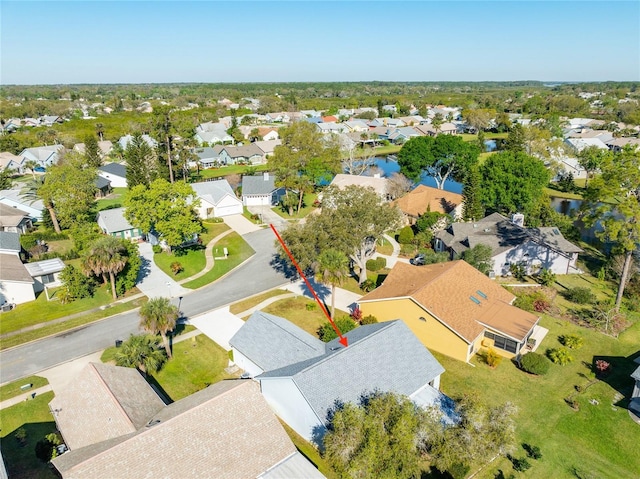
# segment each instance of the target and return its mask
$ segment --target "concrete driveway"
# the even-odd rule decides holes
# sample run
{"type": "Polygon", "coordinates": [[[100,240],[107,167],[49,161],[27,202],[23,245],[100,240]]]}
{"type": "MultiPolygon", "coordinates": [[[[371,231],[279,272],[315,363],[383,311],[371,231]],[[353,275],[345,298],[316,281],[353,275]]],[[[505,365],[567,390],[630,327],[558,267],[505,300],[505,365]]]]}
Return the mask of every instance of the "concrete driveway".
{"type": "Polygon", "coordinates": [[[245,323],[241,319],[230,312],[228,306],[193,317],[188,320],[188,323],[194,326],[203,333],[227,351],[231,349],[229,341],[235,334],[245,323]]]}
{"type": "Polygon", "coordinates": [[[242,236],[263,229],[258,225],[254,224],[242,215],[237,214],[223,217],[224,222],[231,228],[235,231],[242,236]]]}
{"type": "Polygon", "coordinates": [[[287,226],[287,220],[284,219],[275,212],[274,212],[272,208],[259,206],[252,206],[247,209],[253,214],[259,215],[262,219],[263,223],[267,225],[272,224],[280,230],[287,226]]]}
{"type": "Polygon", "coordinates": [[[181,286],[174,280],[157,267],[153,259],[154,254],[150,243],[139,243],[139,252],[142,259],[142,265],[137,286],[138,289],[149,298],[160,297],[168,297],[172,298],[182,296],[192,291],[181,286]]]}

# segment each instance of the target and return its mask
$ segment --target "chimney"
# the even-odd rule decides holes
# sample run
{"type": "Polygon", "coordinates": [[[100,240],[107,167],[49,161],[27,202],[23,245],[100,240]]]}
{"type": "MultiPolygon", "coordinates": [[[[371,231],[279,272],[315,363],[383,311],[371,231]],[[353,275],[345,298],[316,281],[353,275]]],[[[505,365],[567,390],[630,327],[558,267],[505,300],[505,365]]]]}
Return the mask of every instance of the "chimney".
{"type": "Polygon", "coordinates": [[[263,180],[265,181],[269,181],[269,172],[264,172],[263,175],[263,180]]]}
{"type": "Polygon", "coordinates": [[[516,214],[513,214],[511,219],[512,223],[518,226],[523,227],[524,227],[524,214],[518,213],[514,213],[516,214]]]}

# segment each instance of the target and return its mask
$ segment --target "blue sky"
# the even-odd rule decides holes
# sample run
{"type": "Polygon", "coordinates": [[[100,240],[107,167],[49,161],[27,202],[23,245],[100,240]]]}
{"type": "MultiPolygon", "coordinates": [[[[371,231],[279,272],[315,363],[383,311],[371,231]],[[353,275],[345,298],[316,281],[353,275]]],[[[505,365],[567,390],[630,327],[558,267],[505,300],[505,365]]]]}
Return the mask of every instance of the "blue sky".
{"type": "Polygon", "coordinates": [[[552,1],[445,2],[427,1],[383,1],[255,2],[241,1],[153,2],[59,1],[0,1],[0,84],[187,82],[379,81],[445,81],[520,80],[571,81],[640,80],[640,2],[552,1]]]}

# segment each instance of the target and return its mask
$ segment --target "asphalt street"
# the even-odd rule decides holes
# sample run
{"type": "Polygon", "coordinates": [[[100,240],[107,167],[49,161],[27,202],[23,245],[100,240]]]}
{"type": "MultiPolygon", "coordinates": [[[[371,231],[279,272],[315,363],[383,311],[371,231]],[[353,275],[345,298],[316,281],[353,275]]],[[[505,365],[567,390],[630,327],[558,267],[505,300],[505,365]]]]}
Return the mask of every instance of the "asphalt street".
{"type": "MultiPolygon", "coordinates": [[[[130,334],[139,332],[137,310],[114,316],[85,326],[79,329],[26,344],[0,353],[0,383],[12,381],[112,346],[116,339],[126,339],[130,334]]],[[[270,265],[275,251],[274,244],[275,238],[272,231],[268,228],[245,235],[244,238],[257,253],[251,259],[218,282],[183,296],[179,307],[186,317],[197,315],[260,292],[286,283],[287,279],[270,265]]],[[[174,298],[173,303],[178,304],[178,298],[174,298]]]]}

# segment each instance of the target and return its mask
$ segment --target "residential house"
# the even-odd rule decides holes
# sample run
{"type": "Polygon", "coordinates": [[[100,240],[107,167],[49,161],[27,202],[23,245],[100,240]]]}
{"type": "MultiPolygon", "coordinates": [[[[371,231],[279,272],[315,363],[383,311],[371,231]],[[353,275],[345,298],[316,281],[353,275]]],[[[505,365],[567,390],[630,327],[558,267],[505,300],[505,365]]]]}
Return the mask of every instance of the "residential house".
{"type": "Polygon", "coordinates": [[[21,210],[16,207],[12,207],[5,204],[0,203],[0,231],[17,233],[22,234],[27,233],[33,226],[32,220],[27,212],[21,210]]]}
{"type": "Polygon", "coordinates": [[[40,125],[47,126],[49,127],[54,125],[55,124],[60,124],[64,122],[64,121],[61,117],[54,115],[44,115],[39,118],[40,124],[40,125]]]}
{"type": "Polygon", "coordinates": [[[136,369],[90,362],[49,404],[58,428],[69,451],[51,461],[63,479],[87,478],[106,479],[117,477],[177,477],[230,479],[243,478],[268,479],[325,478],[297,450],[260,394],[258,386],[252,381],[234,380],[220,382],[166,406],[136,369]],[[169,460],[158,460],[157,454],[149,454],[149,443],[158,451],[179,451],[169,460]]]}
{"type": "Polygon", "coordinates": [[[102,198],[108,195],[112,191],[111,184],[109,180],[99,175],[97,175],[95,180],[96,192],[95,191],[96,198],[102,198]]]}
{"type": "Polygon", "coordinates": [[[126,166],[118,163],[107,163],[107,164],[100,166],[97,173],[99,176],[109,181],[112,187],[122,187],[126,188],[127,186],[126,166]]]}
{"type": "Polygon", "coordinates": [[[53,258],[51,259],[27,263],[24,266],[29,274],[34,279],[33,288],[35,293],[40,293],[47,287],[54,287],[61,286],[60,275],[66,265],[60,258],[53,258]]]}
{"type": "MultiPolygon", "coordinates": [[[[569,157],[563,157],[557,160],[557,164],[559,168],[559,173],[569,174],[571,174],[574,179],[587,179],[587,173],[585,169],[581,166],[579,161],[577,158],[569,157]]],[[[552,181],[558,181],[560,175],[558,174],[552,181]]]]}
{"type": "Polygon", "coordinates": [[[316,110],[310,109],[312,110],[301,110],[300,113],[310,118],[316,118],[321,117],[322,113],[322,112],[316,110]]]}
{"type": "Polygon", "coordinates": [[[449,251],[452,258],[479,244],[487,245],[492,249],[493,274],[509,276],[511,264],[522,264],[528,273],[532,273],[542,268],[549,270],[556,274],[564,274],[581,273],[576,264],[578,256],[582,249],[565,239],[561,232],[556,227],[524,228],[524,215],[513,215],[512,221],[496,212],[478,221],[471,223],[453,223],[446,229],[435,234],[434,247],[436,251],[449,251]]]}
{"type": "Polygon", "coordinates": [[[394,104],[390,104],[388,105],[384,105],[382,106],[382,110],[383,112],[387,112],[396,113],[397,111],[397,106],[394,104]]]}
{"type": "Polygon", "coordinates": [[[458,133],[458,129],[456,125],[448,122],[444,122],[437,130],[432,124],[420,124],[414,128],[424,136],[437,136],[438,134],[455,135],[458,133]]]}
{"type": "Polygon", "coordinates": [[[337,174],[331,182],[331,185],[337,186],[338,188],[343,189],[349,186],[356,186],[373,189],[382,199],[386,200],[388,197],[388,181],[386,178],[382,178],[379,174],[372,176],[367,176],[343,174],[337,174]]]}
{"type": "Polygon", "coordinates": [[[419,115],[412,115],[410,116],[398,117],[405,125],[410,126],[416,126],[428,123],[428,120],[419,115]]]}
{"type": "Polygon", "coordinates": [[[316,126],[322,134],[341,133],[345,132],[345,128],[344,124],[340,123],[317,123],[316,126]]]}
{"type": "Polygon", "coordinates": [[[369,131],[369,127],[365,121],[358,119],[347,121],[342,123],[345,128],[347,129],[347,133],[355,132],[360,133],[369,131]]]}
{"type": "Polygon", "coordinates": [[[230,144],[234,144],[235,142],[234,138],[230,135],[227,132],[228,127],[220,123],[215,123],[209,122],[198,125],[196,128],[195,138],[199,145],[230,144]]]}
{"type": "Polygon", "coordinates": [[[266,163],[269,158],[274,154],[276,147],[282,144],[282,142],[280,139],[270,140],[257,141],[253,144],[258,147],[263,153],[262,158],[262,163],[266,163]]]}
{"type": "Polygon", "coordinates": [[[23,167],[24,158],[20,156],[13,154],[9,152],[0,152],[0,171],[7,171],[18,174],[21,174],[25,172],[26,168],[23,167]]]}
{"type": "Polygon", "coordinates": [[[267,171],[261,174],[252,176],[242,176],[242,201],[244,206],[265,206],[269,207],[277,205],[281,200],[285,193],[285,189],[275,187],[275,177],[267,171]]]}
{"type": "Polygon", "coordinates": [[[22,262],[19,255],[11,252],[5,252],[2,243],[0,238],[0,307],[8,304],[20,304],[35,300],[34,281],[22,262]]]}
{"type": "Polygon", "coordinates": [[[270,123],[288,123],[292,120],[289,114],[285,112],[274,112],[272,113],[268,113],[264,116],[266,116],[266,121],[270,123]]]}
{"type": "MultiPolygon", "coordinates": [[[[213,147],[207,147],[197,148],[193,151],[198,158],[198,162],[201,168],[211,168],[221,164],[220,154],[225,145],[218,144],[213,147]]],[[[195,164],[192,166],[196,166],[195,164]]]]}
{"type": "Polygon", "coordinates": [[[391,321],[399,317],[427,348],[466,362],[482,347],[493,347],[502,355],[512,357],[520,353],[527,345],[527,341],[533,334],[539,319],[533,314],[513,306],[514,295],[462,260],[422,266],[415,266],[400,262],[395,265],[381,286],[361,298],[358,302],[364,315],[372,314],[382,322],[391,321]]]}
{"type": "Polygon", "coordinates": [[[438,391],[440,379],[444,369],[403,323],[399,321],[362,326],[345,334],[349,344],[346,348],[336,339],[328,343],[323,343],[285,319],[258,311],[251,316],[230,341],[235,361],[257,376],[263,396],[277,415],[306,440],[321,444],[332,411],[337,403],[356,402],[365,394],[380,391],[406,395],[420,406],[440,405],[448,399],[438,391]],[[356,373],[336,374],[336,371],[349,371],[358,364],[356,373]]]}
{"type": "Polygon", "coordinates": [[[628,138],[615,138],[609,141],[605,142],[609,149],[615,152],[620,152],[624,147],[628,145],[632,148],[640,148],[640,138],[628,138]]]}
{"type": "Polygon", "coordinates": [[[221,148],[219,156],[221,163],[225,165],[244,164],[248,165],[262,163],[263,161],[263,151],[253,143],[247,143],[249,144],[238,146],[231,146],[227,145],[221,148]]]}
{"type": "Polygon", "coordinates": [[[114,208],[100,211],[97,216],[97,222],[103,233],[120,238],[135,240],[139,240],[144,237],[143,232],[138,228],[133,227],[126,219],[124,215],[125,208],[114,208]]]}
{"type": "Polygon", "coordinates": [[[336,123],[340,120],[338,118],[332,115],[329,115],[321,117],[323,123],[336,123]]]}
{"type": "Polygon", "coordinates": [[[398,128],[406,126],[404,122],[398,118],[390,118],[384,117],[382,118],[376,118],[366,123],[371,128],[382,126],[392,128],[398,128]]]}
{"type": "MultiPolygon", "coordinates": [[[[123,151],[125,150],[133,138],[133,135],[126,135],[117,140],[120,146],[123,151]]],[[[158,147],[158,142],[153,138],[146,134],[142,134],[142,139],[147,143],[150,148],[154,149],[158,147]]]]}
{"type": "Polygon", "coordinates": [[[227,180],[225,179],[190,184],[200,200],[200,205],[197,209],[199,217],[203,219],[214,217],[222,217],[230,215],[243,213],[243,205],[241,200],[237,198],[227,180]]]}
{"type": "MultiPolygon", "coordinates": [[[[98,141],[99,154],[103,158],[107,157],[113,149],[113,142],[106,140],[102,141],[98,141]]],[[[86,149],[85,143],[78,143],[73,146],[73,150],[81,154],[84,154],[86,149]]]]}
{"type": "Polygon", "coordinates": [[[15,256],[19,258],[22,252],[22,247],[20,243],[20,233],[16,232],[0,231],[0,254],[9,254],[15,256]]]}
{"type": "Polygon", "coordinates": [[[400,144],[404,143],[413,137],[422,136],[420,132],[416,129],[412,127],[402,127],[393,129],[387,136],[388,140],[395,144],[400,144]]]}
{"type": "Polygon", "coordinates": [[[262,128],[258,128],[258,133],[264,142],[265,141],[270,141],[279,140],[279,135],[278,130],[277,128],[269,127],[260,127],[262,128]]]}
{"type": "Polygon", "coordinates": [[[450,216],[451,221],[462,217],[464,205],[463,195],[423,185],[419,185],[408,193],[393,202],[403,213],[407,224],[414,224],[418,217],[428,211],[441,213],[450,216]]]}
{"type": "Polygon", "coordinates": [[[32,202],[24,198],[20,190],[16,189],[10,189],[6,190],[0,190],[0,203],[10,207],[19,209],[27,213],[32,220],[35,221],[41,220],[44,208],[43,202],[39,199],[32,202]]]}
{"type": "Polygon", "coordinates": [[[607,145],[601,140],[597,138],[565,138],[565,143],[578,152],[582,151],[586,148],[591,146],[596,147],[600,149],[608,149],[607,145]]]}
{"type": "Polygon", "coordinates": [[[64,145],[51,145],[49,146],[44,146],[28,148],[25,149],[18,155],[24,158],[22,163],[23,165],[28,161],[33,161],[43,168],[45,168],[53,164],[57,164],[64,151],[64,145]]]}
{"type": "Polygon", "coordinates": [[[579,131],[570,130],[572,131],[565,137],[570,138],[579,138],[586,139],[595,138],[600,140],[605,144],[610,141],[614,138],[613,134],[609,131],[603,130],[583,129],[579,131]]]}
{"type": "Polygon", "coordinates": [[[632,379],[634,379],[634,385],[629,404],[629,411],[633,413],[636,417],[640,418],[640,366],[638,366],[631,375],[632,379]]]}

